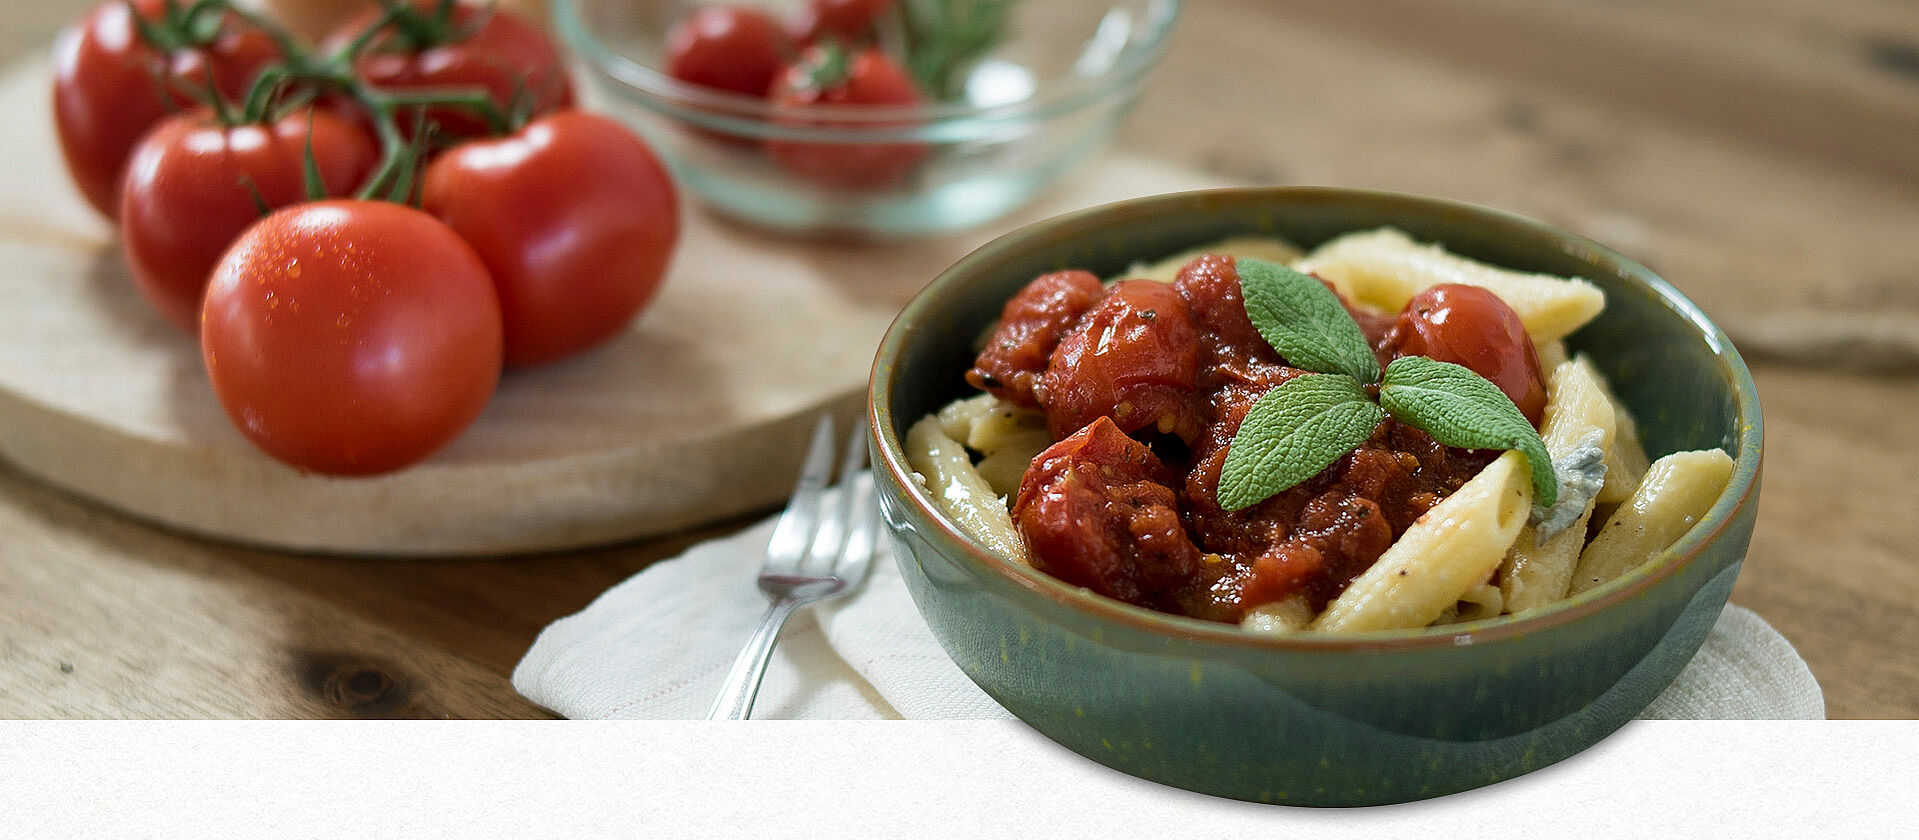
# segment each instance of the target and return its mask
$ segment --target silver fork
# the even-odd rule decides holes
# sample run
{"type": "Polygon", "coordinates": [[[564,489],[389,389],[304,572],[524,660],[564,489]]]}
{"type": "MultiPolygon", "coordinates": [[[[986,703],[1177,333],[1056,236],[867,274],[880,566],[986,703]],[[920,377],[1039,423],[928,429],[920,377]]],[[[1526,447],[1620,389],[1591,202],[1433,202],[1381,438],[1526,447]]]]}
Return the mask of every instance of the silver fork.
{"type": "Polygon", "coordinates": [[[748,719],[767,665],[783,624],[799,607],[850,593],[864,582],[874,553],[877,530],[877,508],[865,483],[854,480],[865,460],[864,429],[856,423],[839,463],[836,503],[824,511],[833,452],[833,422],[825,415],[816,424],[792,498],[776,525],[757,584],[772,601],[761,622],[733,664],[707,719],[748,719]]]}

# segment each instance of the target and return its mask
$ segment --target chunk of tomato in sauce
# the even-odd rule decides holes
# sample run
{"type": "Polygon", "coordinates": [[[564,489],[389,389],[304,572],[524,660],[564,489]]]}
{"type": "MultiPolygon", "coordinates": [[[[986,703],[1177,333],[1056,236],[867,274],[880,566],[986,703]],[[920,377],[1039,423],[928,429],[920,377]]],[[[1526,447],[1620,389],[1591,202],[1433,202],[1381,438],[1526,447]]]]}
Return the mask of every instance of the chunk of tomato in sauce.
{"type": "Polygon", "coordinates": [[[1061,339],[1106,293],[1098,277],[1084,270],[1068,270],[1043,275],[1030,282],[1003,307],[1000,323],[965,376],[972,386],[1019,405],[1038,407],[1034,389],[1061,339]]]}
{"type": "Polygon", "coordinates": [[[1407,302],[1385,343],[1394,356],[1423,356],[1467,367],[1498,386],[1536,428],[1540,424],[1547,398],[1540,362],[1518,314],[1491,292],[1479,287],[1460,284],[1441,284],[1424,289],[1407,302]]]}
{"type": "Polygon", "coordinates": [[[1109,597],[1152,608],[1170,609],[1178,592],[1193,580],[1203,556],[1182,527],[1178,499],[1171,486],[1176,477],[1148,447],[1125,434],[1110,418],[1101,417],[1038,455],[1024,477],[1012,513],[1016,525],[1027,542],[1035,567],[1073,585],[1082,586],[1109,597]]]}
{"type": "Polygon", "coordinates": [[[1150,428],[1189,441],[1199,436],[1201,421],[1191,399],[1200,373],[1200,344],[1187,301],[1171,285],[1149,280],[1125,280],[1114,285],[1106,296],[1057,345],[1036,390],[1055,439],[1062,438],[1102,417],[1110,418],[1122,432],[1150,428]]]}

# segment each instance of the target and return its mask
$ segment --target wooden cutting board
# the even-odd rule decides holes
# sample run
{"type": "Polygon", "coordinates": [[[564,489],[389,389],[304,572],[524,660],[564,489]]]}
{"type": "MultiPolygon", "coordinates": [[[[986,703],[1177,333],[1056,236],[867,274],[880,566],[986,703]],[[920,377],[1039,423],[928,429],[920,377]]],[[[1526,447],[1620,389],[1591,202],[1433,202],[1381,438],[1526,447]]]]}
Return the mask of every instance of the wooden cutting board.
{"type": "Polygon", "coordinates": [[[595,545],[669,532],[775,504],[788,492],[805,435],[821,410],[849,422],[859,414],[872,355],[893,314],[927,281],[973,248],[1025,222],[1120,198],[1221,184],[1218,179],[1126,157],[1106,157],[1017,217],[959,235],[894,244],[828,244],[771,236],[725,222],[688,206],[682,242],[665,288],[635,325],[607,346],[553,366],[508,372],[484,414],[459,440],[420,465],[381,478],[339,479],[303,474],[259,454],[229,423],[206,381],[196,342],[149,311],[130,284],[111,224],[97,216],[68,184],[51,125],[48,70],[37,60],[0,75],[0,455],[52,484],[146,519],[207,537],[302,551],[413,556],[515,553],[595,545]]]}

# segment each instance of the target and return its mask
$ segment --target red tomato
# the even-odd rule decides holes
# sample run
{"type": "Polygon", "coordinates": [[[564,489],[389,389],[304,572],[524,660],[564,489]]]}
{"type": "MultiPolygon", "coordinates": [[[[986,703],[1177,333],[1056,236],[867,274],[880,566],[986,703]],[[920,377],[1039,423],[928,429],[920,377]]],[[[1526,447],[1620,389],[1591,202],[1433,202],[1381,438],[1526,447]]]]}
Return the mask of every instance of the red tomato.
{"type": "Polygon", "coordinates": [[[738,93],[757,98],[765,96],[779,73],[790,50],[777,23],[765,13],[752,8],[735,6],[704,6],[670,29],[667,42],[667,70],[674,78],[701,86],[738,93]]]}
{"type": "Polygon", "coordinates": [[[675,188],[664,166],[640,139],[611,119],[582,111],[566,111],[536,120],[514,136],[464,143],[434,160],[424,174],[423,208],[441,218],[476,249],[498,288],[504,326],[506,362],[516,365],[544,363],[580,352],[620,334],[651,299],[662,280],[678,238],[679,212],[675,188]]]}
{"type": "Polygon", "coordinates": [[[1101,417],[1110,417],[1122,432],[1152,427],[1163,433],[1175,433],[1188,442],[1197,438],[1204,424],[1190,397],[1196,388],[1201,367],[1199,335],[1188,305],[1171,284],[1147,280],[1125,280],[1114,285],[1106,297],[1079,319],[1077,327],[1060,339],[1039,382],[1052,436],[1062,439],[1101,417]]]}
{"type": "Polygon", "coordinates": [[[471,248],[440,221],[420,211],[386,202],[334,200],[297,205],[277,211],[243,233],[216,268],[204,301],[201,341],[204,360],[218,399],[242,433],[270,455],[301,470],[340,475],[365,475],[397,470],[427,457],[470,426],[495,391],[501,370],[501,333],[498,301],[485,268],[471,248]]]}
{"type": "Polygon", "coordinates": [[[1539,423],[1547,400],[1538,357],[1518,315],[1494,294],[1480,287],[1456,284],[1443,284],[1430,287],[1410,299],[1386,341],[1396,356],[1423,356],[1467,367],[1498,386],[1536,427],[1539,423]]]}
{"type": "Polygon", "coordinates": [[[870,36],[877,21],[892,5],[892,0],[811,0],[794,9],[787,19],[787,34],[793,43],[809,47],[824,38],[832,38],[846,44],[856,43],[870,36]]]}
{"type": "MultiPolygon", "coordinates": [[[[769,95],[775,109],[775,122],[804,126],[875,125],[806,117],[804,110],[813,106],[913,106],[923,98],[903,68],[877,49],[869,48],[847,56],[837,49],[807,48],[800,61],[784,70],[769,95]]],[[[795,176],[826,187],[847,190],[869,190],[897,185],[910,177],[928,151],[922,143],[846,143],[792,140],[767,140],[766,147],[782,168],[795,176]]]]}
{"type": "Polygon", "coordinates": [[[53,52],[54,75],[53,102],[54,120],[68,169],[83,196],[109,218],[119,210],[118,192],[127,160],[138,139],[169,113],[191,106],[192,98],[185,92],[203,89],[209,74],[221,95],[237,99],[245,94],[259,68],[278,57],[278,48],[268,36],[229,15],[207,43],[166,54],[143,39],[133,16],[153,22],[165,17],[165,0],[106,0],[58,38],[53,52]]]}
{"type": "MultiPolygon", "coordinates": [[[[546,114],[572,105],[572,85],[558,50],[538,27],[505,10],[462,4],[454,6],[449,19],[429,27],[438,29],[425,43],[408,37],[404,28],[396,27],[374,39],[355,62],[355,73],[377,88],[397,90],[480,88],[487,92],[495,107],[506,113],[520,96],[532,96],[531,114],[546,114]]],[[[472,110],[455,106],[426,108],[426,119],[438,125],[440,136],[455,140],[492,134],[487,122],[472,110]]],[[[375,6],[347,23],[326,41],[325,49],[338,49],[380,18],[383,10],[375,6]]],[[[430,20],[437,4],[430,0],[415,0],[418,14],[430,20]]],[[[401,130],[411,132],[412,118],[402,115],[401,130]]]]}
{"type": "Polygon", "coordinates": [[[1023,477],[1012,510],[1012,518],[1033,554],[1034,566],[1065,581],[1117,599],[1161,609],[1176,609],[1178,590],[1195,576],[1203,556],[1182,525],[1179,500],[1171,487],[1179,486],[1178,474],[1164,465],[1150,448],[1126,435],[1106,417],[1101,417],[1037,455],[1023,477]]]}
{"type": "Polygon", "coordinates": [[[271,125],[222,126],[204,111],[165,119],[136,146],[127,173],[119,216],[125,252],[137,287],[162,315],[189,332],[197,330],[202,295],[213,268],[238,235],[262,217],[261,204],[273,209],[306,200],[304,161],[309,142],[328,195],[344,195],[364,180],[379,159],[375,144],[358,125],[326,111],[292,113],[271,125]]]}

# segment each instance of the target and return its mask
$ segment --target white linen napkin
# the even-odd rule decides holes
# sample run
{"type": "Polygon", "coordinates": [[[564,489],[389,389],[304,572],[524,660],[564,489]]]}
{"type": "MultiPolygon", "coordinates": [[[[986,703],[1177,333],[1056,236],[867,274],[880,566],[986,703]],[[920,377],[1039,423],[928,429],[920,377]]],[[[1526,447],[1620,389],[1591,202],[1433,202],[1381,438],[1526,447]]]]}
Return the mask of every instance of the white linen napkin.
{"type": "MultiPolygon", "coordinates": [[[[655,564],[603,594],[584,610],[546,627],[512,674],[515,688],[530,700],[569,718],[704,718],[727,671],[768,604],[754,582],[775,520],[771,518],[734,535],[696,545],[681,555],[655,564]]],[[[948,659],[914,607],[884,540],[868,583],[855,595],[800,611],[787,622],[753,709],[755,718],[814,719],[982,719],[1011,717],[948,659]]],[[[1670,687],[1641,714],[1645,718],[1824,719],[1824,700],[1815,678],[1790,644],[1753,611],[1729,604],[1695,658],[1670,687]]]]}

